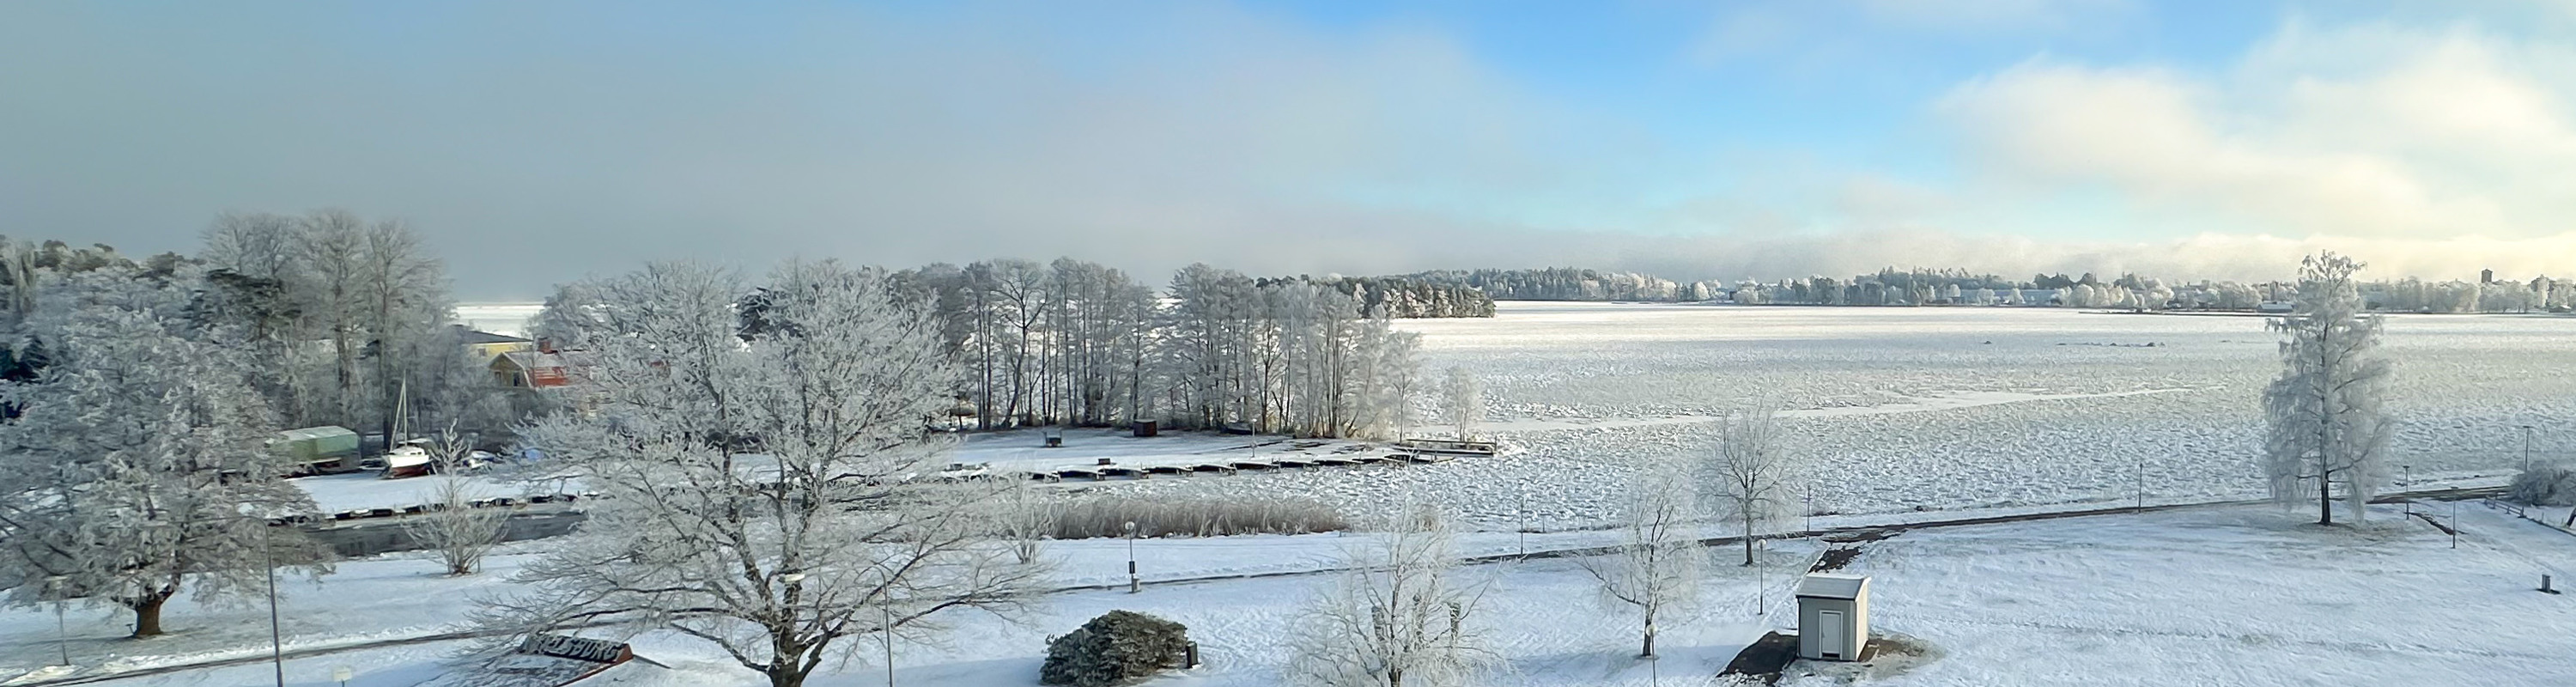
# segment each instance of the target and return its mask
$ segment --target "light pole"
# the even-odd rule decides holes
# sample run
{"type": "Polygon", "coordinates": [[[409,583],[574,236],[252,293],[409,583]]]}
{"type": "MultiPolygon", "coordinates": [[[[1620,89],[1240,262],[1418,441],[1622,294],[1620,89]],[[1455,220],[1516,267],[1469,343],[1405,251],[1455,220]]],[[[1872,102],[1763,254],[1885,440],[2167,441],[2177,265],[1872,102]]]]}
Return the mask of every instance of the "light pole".
{"type": "Polygon", "coordinates": [[[68,653],[67,626],[64,619],[65,607],[61,584],[67,578],[57,575],[45,577],[49,592],[54,598],[54,607],[58,629],[58,646],[61,664],[67,668],[72,666],[68,653]]]}
{"type": "Polygon", "coordinates": [[[2525,440],[2524,444],[2522,466],[2522,470],[2526,472],[2530,471],[2530,460],[2532,441],[2532,435],[2534,427],[2530,425],[2523,425],[2519,428],[2523,430],[2525,440]]]}
{"type": "MultiPolygon", "coordinates": [[[[271,617],[272,643],[272,661],[277,687],[285,687],[283,676],[281,627],[276,590],[276,578],[272,529],[263,529],[261,542],[266,568],[266,582],[269,608],[271,617]]],[[[260,524],[264,528],[272,528],[276,526],[264,522],[260,524]]]]}
{"type": "MultiPolygon", "coordinates": [[[[2401,488],[2401,492],[2411,490],[2412,486],[2411,471],[2411,464],[2401,465],[2405,475],[2404,481],[2405,483],[2401,488]]],[[[2406,514],[2412,515],[2412,498],[2410,497],[2405,500],[2406,506],[2406,514]]]]}
{"type": "Polygon", "coordinates": [[[2140,455],[2136,461],[2137,511],[2143,514],[2144,502],[2144,466],[2143,455],[2140,455]]]}
{"type": "Polygon", "coordinates": [[[1138,572],[1134,550],[1135,543],[1138,531],[1136,523],[1132,521],[1126,521],[1123,526],[1128,538],[1128,567],[1130,575],[1130,594],[1139,593],[1141,588],[1141,582],[1138,572]]]}
{"type": "Polygon", "coordinates": [[[1519,542],[1519,557],[1526,559],[1526,536],[1528,532],[1526,498],[1528,482],[1527,478],[1523,478],[1519,483],[1516,493],[1516,514],[1518,521],[1517,534],[1519,542]]]}

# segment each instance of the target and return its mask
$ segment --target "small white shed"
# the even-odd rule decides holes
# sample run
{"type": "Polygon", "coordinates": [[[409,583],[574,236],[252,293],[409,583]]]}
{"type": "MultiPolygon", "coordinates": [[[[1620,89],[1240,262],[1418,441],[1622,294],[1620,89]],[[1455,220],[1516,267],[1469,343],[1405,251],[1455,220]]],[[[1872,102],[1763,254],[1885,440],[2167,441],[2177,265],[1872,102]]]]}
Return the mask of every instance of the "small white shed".
{"type": "Polygon", "coordinates": [[[1868,577],[1864,576],[1819,573],[1806,575],[1796,589],[1799,618],[1799,656],[1804,659],[1850,661],[1857,660],[1868,639],[1868,577]]]}

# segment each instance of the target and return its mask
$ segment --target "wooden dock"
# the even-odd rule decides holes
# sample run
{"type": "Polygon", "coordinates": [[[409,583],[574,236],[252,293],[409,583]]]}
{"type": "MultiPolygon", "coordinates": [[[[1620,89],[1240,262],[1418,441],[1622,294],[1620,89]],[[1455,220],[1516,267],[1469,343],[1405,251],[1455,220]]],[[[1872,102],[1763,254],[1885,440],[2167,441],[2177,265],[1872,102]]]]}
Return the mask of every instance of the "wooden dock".
{"type": "Polygon", "coordinates": [[[1029,479],[1039,481],[1101,481],[1123,479],[1144,479],[1156,476],[1196,476],[1206,474],[1233,474],[1244,471],[1261,471],[1378,465],[1431,464],[1453,460],[1459,454],[1444,454],[1417,450],[1409,453],[1361,454],[1348,453],[1320,456],[1296,455],[1232,459],[1193,463],[1165,463],[1141,466],[1101,465],[1066,468],[1051,471],[1022,473],[1029,479]]]}

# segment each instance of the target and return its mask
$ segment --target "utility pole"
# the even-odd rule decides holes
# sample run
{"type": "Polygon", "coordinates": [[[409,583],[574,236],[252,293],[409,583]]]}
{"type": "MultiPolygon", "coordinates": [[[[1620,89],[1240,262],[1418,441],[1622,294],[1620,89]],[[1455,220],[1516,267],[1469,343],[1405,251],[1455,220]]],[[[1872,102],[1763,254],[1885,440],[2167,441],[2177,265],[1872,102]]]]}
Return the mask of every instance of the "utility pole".
{"type": "Polygon", "coordinates": [[[2525,440],[2523,450],[2522,470],[2528,472],[2531,468],[2531,456],[2532,436],[2534,427],[2530,425],[2523,425],[2520,427],[2523,431],[2525,440]]]}
{"type": "Polygon", "coordinates": [[[58,629],[58,649],[60,653],[60,664],[68,668],[72,666],[68,653],[67,626],[65,620],[65,606],[61,584],[66,579],[62,576],[50,576],[45,579],[54,599],[54,607],[58,629]]]}
{"type": "Polygon", "coordinates": [[[272,630],[272,661],[277,687],[285,687],[285,682],[283,678],[281,633],[276,591],[276,577],[274,557],[273,535],[273,525],[261,524],[272,529],[264,529],[261,542],[266,564],[266,583],[272,630]]]}

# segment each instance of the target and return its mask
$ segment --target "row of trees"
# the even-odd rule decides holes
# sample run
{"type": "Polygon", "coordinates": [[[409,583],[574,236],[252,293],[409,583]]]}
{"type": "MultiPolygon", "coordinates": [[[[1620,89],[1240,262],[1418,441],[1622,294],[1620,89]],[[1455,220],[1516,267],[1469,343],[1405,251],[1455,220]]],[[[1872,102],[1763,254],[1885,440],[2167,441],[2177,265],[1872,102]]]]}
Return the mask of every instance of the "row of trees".
{"type": "Polygon", "coordinates": [[[290,427],[338,425],[392,436],[398,415],[406,408],[418,427],[463,426],[469,432],[500,434],[517,418],[531,399],[507,397],[490,384],[484,361],[469,359],[453,321],[453,299],[443,265],[401,219],[369,220],[344,210],[326,209],[299,215],[236,213],[219,216],[204,233],[202,259],[213,317],[240,333],[265,370],[252,384],[290,427]]]}
{"type": "MultiPolygon", "coordinates": [[[[948,414],[979,429],[1066,425],[1109,426],[1136,420],[1160,420],[1185,428],[1234,428],[1311,436],[1383,436],[1396,429],[1417,383],[1415,337],[1393,330],[1386,318],[1421,314],[1427,309],[1465,315],[1490,314],[1491,303],[1466,290],[1373,279],[1259,279],[1199,264],[1181,270],[1161,292],[1119,270],[1069,258],[1043,265],[1025,260],[992,260],[957,266],[941,264],[886,275],[892,297],[924,303],[942,350],[967,369],[948,414]]],[[[599,324],[597,283],[561,286],[537,321],[536,335],[552,342],[578,341],[599,324]]],[[[761,321],[773,293],[758,288],[741,299],[747,333],[758,334],[776,326],[761,321]]]]}

